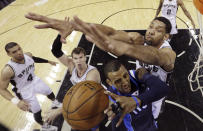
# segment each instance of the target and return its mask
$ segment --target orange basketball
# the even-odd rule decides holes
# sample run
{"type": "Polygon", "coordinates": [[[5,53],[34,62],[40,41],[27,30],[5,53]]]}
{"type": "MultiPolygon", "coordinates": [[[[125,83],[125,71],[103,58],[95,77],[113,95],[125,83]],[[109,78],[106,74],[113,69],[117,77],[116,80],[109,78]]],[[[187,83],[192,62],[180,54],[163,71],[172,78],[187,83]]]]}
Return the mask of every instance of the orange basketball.
{"type": "Polygon", "coordinates": [[[193,0],[193,2],[195,6],[200,12],[202,15],[203,13],[203,0],[193,0]]]}
{"type": "Polygon", "coordinates": [[[75,85],[69,89],[64,98],[63,103],[63,114],[64,118],[67,122],[73,129],[84,130],[88,130],[95,127],[103,120],[105,116],[103,112],[108,107],[109,103],[108,97],[104,92],[104,88],[99,84],[93,81],[84,81],[75,85]]]}

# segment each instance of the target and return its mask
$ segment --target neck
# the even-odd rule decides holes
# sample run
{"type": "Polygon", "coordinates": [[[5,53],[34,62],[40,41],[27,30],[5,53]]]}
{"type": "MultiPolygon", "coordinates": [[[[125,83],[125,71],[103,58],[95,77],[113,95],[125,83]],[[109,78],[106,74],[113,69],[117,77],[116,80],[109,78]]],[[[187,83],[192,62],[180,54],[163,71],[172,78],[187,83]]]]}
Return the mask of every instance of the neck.
{"type": "Polygon", "coordinates": [[[25,63],[25,60],[24,59],[22,60],[11,59],[12,61],[16,63],[23,64],[25,63]]]}
{"type": "Polygon", "coordinates": [[[83,76],[83,75],[86,71],[88,66],[87,65],[83,65],[85,66],[77,67],[77,74],[79,77],[83,76]]]}
{"type": "Polygon", "coordinates": [[[164,40],[159,43],[161,44],[157,44],[156,46],[153,46],[158,49],[164,44],[164,40]]]}

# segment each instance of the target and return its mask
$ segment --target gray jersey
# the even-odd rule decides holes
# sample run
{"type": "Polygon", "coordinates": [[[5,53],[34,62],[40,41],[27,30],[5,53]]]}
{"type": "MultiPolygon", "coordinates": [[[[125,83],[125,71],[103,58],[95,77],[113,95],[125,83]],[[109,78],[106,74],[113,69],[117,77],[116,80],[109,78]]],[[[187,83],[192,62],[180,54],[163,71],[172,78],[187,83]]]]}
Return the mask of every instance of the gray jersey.
{"type": "Polygon", "coordinates": [[[85,81],[86,79],[86,77],[89,71],[93,69],[95,69],[95,67],[90,65],[88,65],[88,67],[84,74],[82,75],[84,76],[78,77],[76,68],[75,66],[72,72],[72,74],[70,80],[72,83],[74,85],[82,81],[85,81]]]}
{"type": "Polygon", "coordinates": [[[24,54],[24,60],[25,60],[24,64],[17,63],[11,60],[7,63],[13,70],[14,72],[14,76],[11,80],[11,84],[17,88],[19,90],[20,90],[24,87],[25,87],[31,83],[35,76],[34,71],[35,69],[34,64],[34,60],[30,57],[28,55],[24,54]]]}

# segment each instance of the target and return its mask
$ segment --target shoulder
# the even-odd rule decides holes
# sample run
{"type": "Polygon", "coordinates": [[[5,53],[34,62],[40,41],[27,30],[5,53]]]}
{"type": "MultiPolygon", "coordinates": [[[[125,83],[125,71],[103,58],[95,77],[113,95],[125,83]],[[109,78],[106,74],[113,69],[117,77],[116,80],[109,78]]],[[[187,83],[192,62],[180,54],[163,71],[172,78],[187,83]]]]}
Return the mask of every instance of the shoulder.
{"type": "Polygon", "coordinates": [[[14,72],[12,68],[8,65],[7,65],[2,69],[1,73],[1,77],[6,80],[9,79],[10,79],[14,76],[14,72]]]}
{"type": "Polygon", "coordinates": [[[32,57],[32,53],[30,52],[25,52],[27,53],[23,53],[29,56],[30,57],[32,57]]]}
{"type": "Polygon", "coordinates": [[[86,80],[90,80],[100,83],[101,81],[100,75],[99,71],[95,68],[89,71],[88,72],[86,78],[86,80]]]}
{"type": "Polygon", "coordinates": [[[88,71],[87,75],[99,75],[99,72],[96,67],[94,68],[92,68],[92,69],[88,71]]]}

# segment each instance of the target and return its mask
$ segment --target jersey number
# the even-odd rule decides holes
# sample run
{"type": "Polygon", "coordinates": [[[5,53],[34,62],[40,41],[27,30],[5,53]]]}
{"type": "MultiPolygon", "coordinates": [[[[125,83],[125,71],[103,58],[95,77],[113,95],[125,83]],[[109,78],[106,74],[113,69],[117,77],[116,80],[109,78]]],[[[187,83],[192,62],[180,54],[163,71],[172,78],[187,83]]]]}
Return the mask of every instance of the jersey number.
{"type": "Polygon", "coordinates": [[[167,11],[167,15],[170,15],[171,13],[171,9],[168,9],[167,11]]]}
{"type": "Polygon", "coordinates": [[[33,77],[31,73],[28,77],[27,81],[32,81],[33,79],[33,77]]]}

